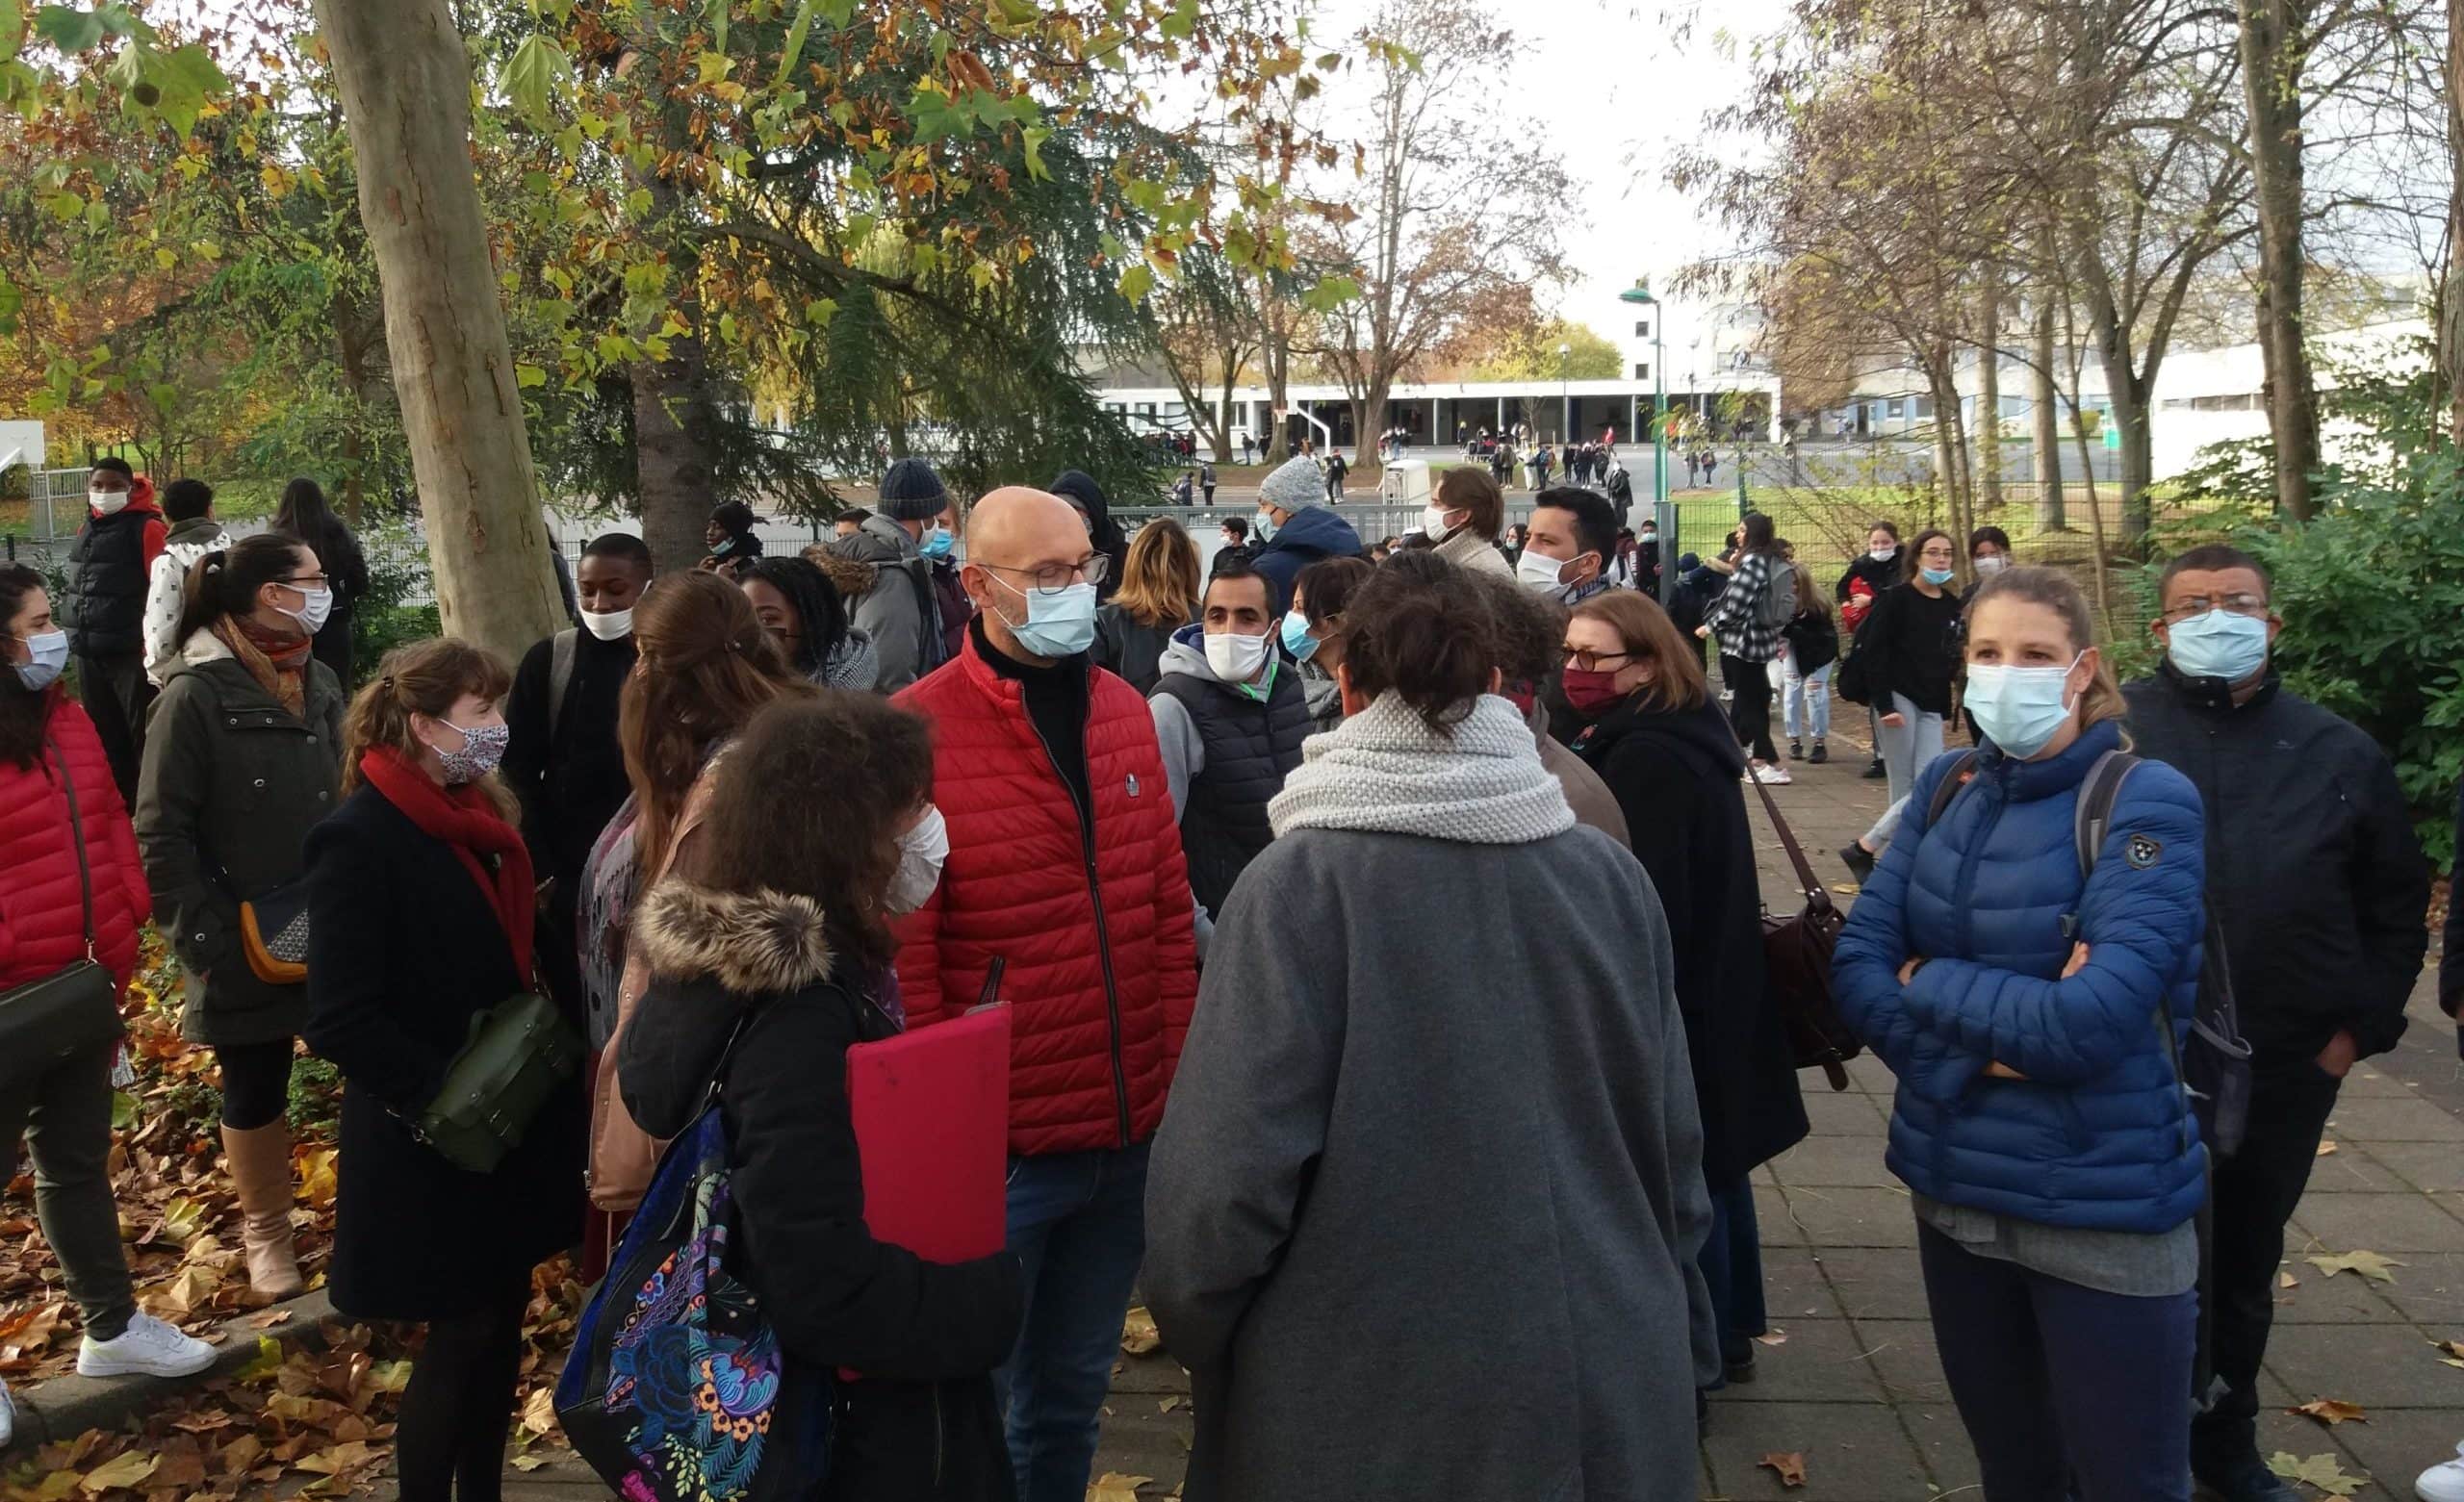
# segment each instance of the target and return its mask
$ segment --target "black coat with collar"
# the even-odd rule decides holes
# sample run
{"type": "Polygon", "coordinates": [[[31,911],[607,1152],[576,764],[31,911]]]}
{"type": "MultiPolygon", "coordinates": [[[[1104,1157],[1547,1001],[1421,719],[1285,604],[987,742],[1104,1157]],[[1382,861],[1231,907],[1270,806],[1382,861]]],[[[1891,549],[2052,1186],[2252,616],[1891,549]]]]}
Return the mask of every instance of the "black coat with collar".
{"type": "Polygon", "coordinates": [[[1704,1132],[1703,1175],[1715,1194],[1804,1138],[1810,1131],[1784,1027],[1765,989],[1759,884],[1740,779],[1746,764],[1732,730],[1714,700],[1691,710],[1649,712],[1630,699],[1581,730],[1569,744],[1604,780],[1626,816],[1633,853],[1643,863],[1666,913],[1674,956],[1676,992],[1686,1033],[1704,1132]]]}
{"type": "Polygon", "coordinates": [[[1012,1495],[1011,1469],[989,1375],[1009,1356],[1024,1312],[1019,1262],[1007,1251],[962,1264],[937,1264],[873,1238],[864,1223],[861,1166],[844,1082],[847,1048],[897,1031],[860,985],[848,985],[824,936],[822,911],[809,899],[777,893],[721,894],[671,877],[646,896],[633,929],[654,976],[619,1043],[619,1085],[633,1119],[655,1138],[679,1135],[702,1110],[714,1077],[719,1079],[742,1274],[761,1302],[786,1354],[789,1386],[845,1366],[867,1376],[838,1384],[828,1498],[976,1502],[1012,1495]]]}
{"type": "Polygon", "coordinates": [[[427,834],[372,787],[362,786],[309,838],[307,866],[311,919],[308,1044],[344,1075],[337,1214],[330,1276],[334,1305],[353,1317],[424,1320],[475,1311],[509,1281],[579,1240],[583,1221],[582,1170],[587,1110],[578,1078],[555,1091],[507,1158],[488,1175],[459,1169],[415,1137],[408,1123],[433,1099],[475,1017],[526,988],[490,899],[449,845],[427,834]]]}

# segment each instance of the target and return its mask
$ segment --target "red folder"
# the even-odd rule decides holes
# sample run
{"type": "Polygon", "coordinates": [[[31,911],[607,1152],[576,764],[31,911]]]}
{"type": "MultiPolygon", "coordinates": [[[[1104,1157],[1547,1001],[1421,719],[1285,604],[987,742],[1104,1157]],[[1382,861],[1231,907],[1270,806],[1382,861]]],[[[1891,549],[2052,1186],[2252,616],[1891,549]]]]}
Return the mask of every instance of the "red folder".
{"type": "Polygon", "coordinates": [[[1007,1005],[979,1007],[952,1021],[849,1048],[846,1056],[852,1123],[860,1149],[867,1225],[876,1240],[908,1249],[928,1261],[953,1263],[991,1255],[1006,1245],[1006,1191],[1012,1023],[1007,1005]]]}

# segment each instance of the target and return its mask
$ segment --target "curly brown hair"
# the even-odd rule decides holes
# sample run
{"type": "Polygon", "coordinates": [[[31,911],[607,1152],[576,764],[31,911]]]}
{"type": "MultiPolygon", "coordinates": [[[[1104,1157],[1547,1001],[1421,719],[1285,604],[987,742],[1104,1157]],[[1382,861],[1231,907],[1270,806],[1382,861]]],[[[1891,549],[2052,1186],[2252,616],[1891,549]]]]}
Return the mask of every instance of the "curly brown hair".
{"type": "Polygon", "coordinates": [[[873,966],[886,964],[895,950],[885,898],[898,865],[897,833],[932,794],[933,759],[929,729],[922,719],[870,694],[825,690],[816,697],[784,698],[758,711],[744,727],[715,775],[703,839],[696,842],[693,876],[704,886],[732,894],[767,890],[811,898],[822,909],[824,931],[835,952],[873,966]]]}
{"type": "Polygon", "coordinates": [[[758,711],[780,699],[807,695],[812,691],[783,661],[740,587],[707,572],[661,575],[643,597],[633,619],[637,662],[620,697],[619,740],[638,804],[637,848],[643,872],[654,873],[662,867],[688,795],[713,747],[737,735],[758,711]]]}
{"type": "Polygon", "coordinates": [[[1343,670],[1353,694],[1373,701],[1394,691],[1432,731],[1446,733],[1468,717],[1480,695],[1487,693],[1499,670],[1501,632],[1490,596],[1463,570],[1424,550],[1399,552],[1365,580],[1348,601],[1342,629],[1343,670]]]}

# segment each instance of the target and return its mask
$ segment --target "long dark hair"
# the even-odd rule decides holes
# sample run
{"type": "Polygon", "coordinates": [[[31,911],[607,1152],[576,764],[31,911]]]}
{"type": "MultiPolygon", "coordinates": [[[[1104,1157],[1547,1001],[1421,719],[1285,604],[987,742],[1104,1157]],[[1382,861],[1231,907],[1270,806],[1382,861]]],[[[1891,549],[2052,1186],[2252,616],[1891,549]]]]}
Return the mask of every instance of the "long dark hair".
{"type": "Polygon", "coordinates": [[[1759,553],[1776,557],[1779,553],[1775,524],[1767,513],[1750,512],[1742,518],[1739,529],[1740,537],[1739,555],[1759,553]]]}
{"type": "Polygon", "coordinates": [[[177,641],[184,645],[192,634],[227,617],[246,618],[256,610],[256,597],[264,585],[287,580],[296,568],[303,541],[295,536],[270,532],[248,536],[229,548],[207,553],[192,565],[186,580],[184,607],[177,628],[177,641]]]}
{"type": "Polygon", "coordinates": [[[850,622],[835,586],[816,565],[800,556],[762,557],[751,563],[737,582],[759,579],[783,595],[799,619],[801,632],[790,666],[809,679],[819,673],[846,636],[850,622]]]}
{"type": "Polygon", "coordinates": [[[1341,633],[1343,664],[1354,693],[1372,701],[1392,690],[1432,731],[1446,733],[1469,716],[1500,665],[1500,633],[1490,598],[1465,572],[1428,551],[1403,551],[1373,573],[1348,600],[1341,633]]]}
{"type": "Polygon", "coordinates": [[[316,551],[330,577],[337,579],[355,577],[361,566],[362,552],[347,524],[333,513],[318,481],[305,475],[289,480],[282,494],[272,524],[274,530],[295,537],[316,551]]]}
{"type": "Polygon", "coordinates": [[[1912,583],[1919,577],[1922,568],[1918,557],[1932,540],[1938,538],[1948,542],[1953,541],[1949,533],[1940,528],[1928,528],[1919,532],[1902,547],[1900,575],[1902,582],[1912,583]]]}
{"type": "Polygon", "coordinates": [[[757,712],[718,767],[691,874],[703,885],[731,894],[768,890],[810,898],[822,908],[824,931],[836,954],[867,967],[886,964],[894,950],[884,899],[897,869],[894,832],[930,797],[934,765],[928,727],[920,718],[868,693],[830,691],[778,701],[757,712]],[[844,797],[850,788],[865,789],[863,798],[844,797]]]}
{"type": "MultiPolygon", "coordinates": [[[[51,696],[46,692],[26,691],[16,674],[0,665],[0,759],[26,771],[35,768],[40,761],[51,696]]],[[[48,589],[43,574],[24,564],[0,565],[0,634],[4,634],[32,595],[48,589]]]]}
{"type": "Polygon", "coordinates": [[[759,710],[778,699],[806,696],[809,686],[790,673],[740,587],[710,572],[664,574],[642,598],[633,620],[638,664],[620,694],[619,741],[639,809],[637,847],[643,873],[654,874],[662,868],[686,801],[711,745],[735,737],[759,710]]]}

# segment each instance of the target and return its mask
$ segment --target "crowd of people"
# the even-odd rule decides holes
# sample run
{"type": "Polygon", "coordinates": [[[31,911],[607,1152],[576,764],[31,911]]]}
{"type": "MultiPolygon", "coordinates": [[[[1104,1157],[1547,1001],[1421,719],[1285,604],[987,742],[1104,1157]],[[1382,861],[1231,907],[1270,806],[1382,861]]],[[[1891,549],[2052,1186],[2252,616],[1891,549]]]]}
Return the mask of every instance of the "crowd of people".
{"type": "MultiPolygon", "coordinates": [[[[59,623],[41,574],[0,569],[0,987],[125,987],[144,922],[160,923],[188,980],[183,1032],[214,1051],[250,1285],[269,1299],[299,1291],[286,1097],[301,1046],[345,1078],[330,1289],[337,1310],[424,1330],[395,1436],[403,1498],[496,1498],[533,1265],[572,1248],[595,1277],[642,1204],[662,1146],[718,1102],[732,1200],[725,1257],[806,1394],[756,1453],[765,1495],[1081,1502],[1127,1311],[1140,1287],[1194,1393],[1190,1498],[1696,1496],[1707,1393],[1754,1379],[1767,1315],[1750,1174],[1807,1136],[1790,987],[1767,955],[1746,788],[1788,781],[1770,721],[1777,691],[1790,757],[1826,761],[1834,671],[1857,660],[1894,811],[1850,856],[1863,880],[1826,980],[1843,1024],[1898,1077],[1886,1162],[1910,1190],[1936,1343],[1991,1498],[2290,1499],[2255,1448],[2259,1380],[2284,1233],[2347,1071],[2395,1045],[2424,952],[2428,872],[2387,756],[2353,726],[2283,688],[2268,574],[2233,547],[2197,547],[2165,570],[2156,675],[2118,686],[2077,584],[1980,530],[1963,595],[1953,539],[1876,522],[1864,556],[1826,591],[1759,513],[1659,599],[1660,540],[1585,485],[1547,487],[1513,533],[1489,470],[1447,471],[1411,537],[1365,547],[1305,453],[1265,477],[1255,516],[1227,518],[1212,568],[1172,520],[1124,535],[1088,474],[956,503],[929,464],[901,459],[832,542],[774,558],[740,502],[713,512],[704,558],[672,568],[621,531],[591,540],[574,571],[576,620],[510,664],[450,637],[394,649],[352,692],[322,646],[357,552],[305,492],[282,527],[233,542],[194,480],[151,493],[101,467],[59,623]],[[1004,1250],[945,1264],[872,1236],[845,1074],[850,1048],[959,1018],[990,997],[1012,1011],[1004,1250]],[[452,1152],[437,1116],[468,1038],[534,990],[584,1056],[490,1161],[452,1152]],[[2224,1116],[2187,1088],[2226,955],[2249,1067],[2246,1112],[2224,1116]],[[123,792],[112,733],[142,746],[123,792]],[[146,591],[177,590],[167,635],[146,591]],[[1976,744],[1946,750],[1957,704],[1976,744]]],[[[39,1216],[84,1321],[81,1370],[192,1373],[213,1351],[134,1307],[107,1173],[117,1016],[0,1075],[0,1125],[32,1145],[39,1216]]],[[[2431,1502],[2464,1497],[2463,1464],[2422,1478],[2431,1502]]]]}

